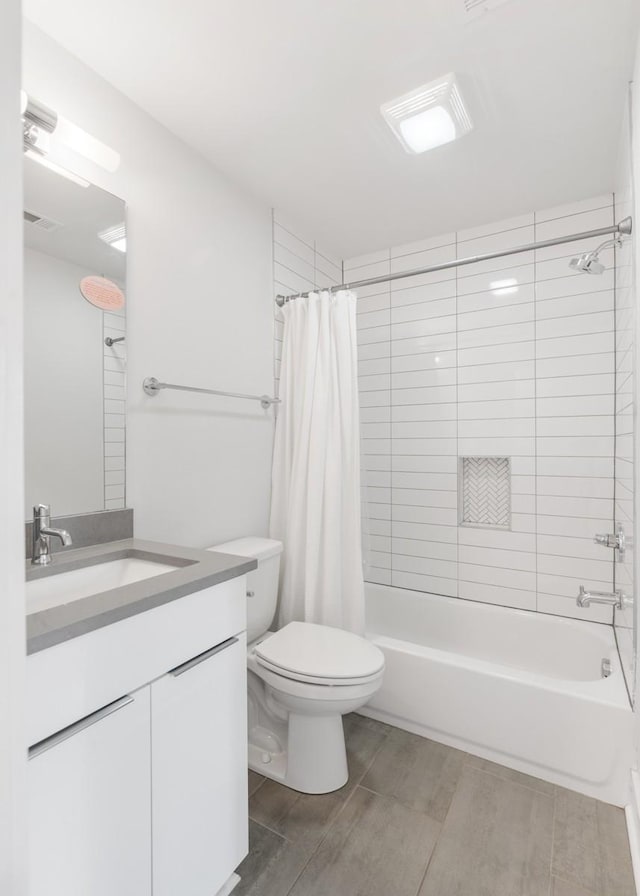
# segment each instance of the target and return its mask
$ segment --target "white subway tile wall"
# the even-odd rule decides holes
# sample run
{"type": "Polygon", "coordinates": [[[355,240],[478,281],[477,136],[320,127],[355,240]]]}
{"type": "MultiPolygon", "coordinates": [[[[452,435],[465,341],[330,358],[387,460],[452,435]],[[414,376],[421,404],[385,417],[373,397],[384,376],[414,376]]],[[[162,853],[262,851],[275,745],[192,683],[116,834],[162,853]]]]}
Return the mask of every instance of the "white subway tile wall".
{"type": "MultiPolygon", "coordinates": [[[[284,215],[274,210],[272,214],[273,228],[273,270],[274,296],[278,294],[288,295],[313,289],[340,284],[343,280],[342,261],[322,249],[313,238],[307,236],[295,225],[288,221],[284,215]]],[[[282,312],[274,302],[274,395],[278,394],[283,331],[283,321],[282,312]]]]}
{"type": "Polygon", "coordinates": [[[461,495],[459,503],[460,524],[466,526],[473,525],[510,530],[511,498],[511,475],[509,458],[491,457],[466,457],[460,459],[458,485],[461,495]]]}
{"type": "MultiPolygon", "coordinates": [[[[362,515],[366,581],[611,624],[612,612],[604,606],[580,610],[574,602],[580,585],[601,590],[613,589],[613,562],[592,540],[596,531],[612,531],[614,501],[615,361],[613,253],[602,253],[609,270],[601,277],[574,274],[567,266],[572,256],[596,246],[591,240],[358,289],[358,334],[362,467],[362,515]],[[511,527],[509,531],[459,526],[458,458],[462,456],[509,456],[511,467],[511,527]]],[[[386,274],[613,224],[613,195],[607,195],[393,248],[340,262],[278,212],[273,215],[274,292],[287,294],[386,274]]],[[[282,342],[282,314],[274,303],[275,385],[277,394],[282,342]]]]}
{"type": "MultiPolygon", "coordinates": [[[[616,252],[615,274],[616,278],[615,311],[616,323],[615,466],[615,523],[623,525],[627,541],[627,549],[622,559],[615,564],[615,586],[629,596],[635,596],[634,567],[634,496],[633,411],[635,396],[635,358],[634,354],[635,308],[633,265],[633,244],[629,241],[616,252]]],[[[615,613],[615,630],[627,686],[632,700],[634,696],[635,673],[634,668],[634,609],[628,607],[615,613]]],[[[630,132],[627,118],[623,131],[622,152],[619,166],[618,189],[615,195],[615,214],[617,220],[633,214],[633,192],[630,159],[630,132]]]]}
{"type": "MultiPolygon", "coordinates": [[[[612,558],[592,541],[596,531],[611,531],[613,512],[615,359],[613,254],[602,254],[609,268],[601,278],[575,274],[567,268],[571,256],[596,246],[593,239],[358,290],[359,373],[362,431],[362,507],[367,581],[610,623],[611,609],[595,606],[581,611],[574,602],[580,585],[605,591],[613,588],[612,558]],[[511,458],[511,530],[505,531],[458,526],[457,466],[459,456],[500,456],[511,458]]],[[[344,261],[345,280],[353,281],[610,225],[614,221],[613,196],[605,196],[344,261]]]]}
{"type": "Polygon", "coordinates": [[[104,427],[104,510],[120,509],[125,507],[125,445],[126,423],[125,409],[126,343],[120,342],[110,347],[105,344],[104,340],[109,337],[116,339],[125,335],[126,318],[124,310],[117,312],[103,312],[103,338],[104,361],[103,383],[104,427]]]}

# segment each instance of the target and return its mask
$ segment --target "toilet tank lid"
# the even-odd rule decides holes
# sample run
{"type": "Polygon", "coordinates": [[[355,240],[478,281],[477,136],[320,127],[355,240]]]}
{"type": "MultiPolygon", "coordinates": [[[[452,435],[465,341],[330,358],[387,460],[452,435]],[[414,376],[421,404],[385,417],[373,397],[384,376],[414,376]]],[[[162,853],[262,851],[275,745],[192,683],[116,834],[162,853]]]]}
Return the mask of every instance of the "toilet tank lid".
{"type": "Polygon", "coordinates": [[[241,538],[223,543],[207,548],[207,550],[231,554],[234,555],[253,558],[259,561],[278,555],[282,552],[283,547],[282,542],[267,538],[250,536],[241,538]]]}

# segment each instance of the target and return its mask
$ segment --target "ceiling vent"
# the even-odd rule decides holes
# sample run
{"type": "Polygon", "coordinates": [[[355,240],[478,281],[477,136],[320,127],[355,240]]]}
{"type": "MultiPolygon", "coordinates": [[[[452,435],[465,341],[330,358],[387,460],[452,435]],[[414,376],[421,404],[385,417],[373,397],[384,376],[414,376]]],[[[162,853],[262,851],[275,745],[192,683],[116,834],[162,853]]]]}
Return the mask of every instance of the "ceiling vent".
{"type": "Polygon", "coordinates": [[[27,210],[23,210],[23,217],[24,221],[34,226],[46,231],[54,231],[64,226],[59,222],[44,217],[27,210]]]}
{"type": "Polygon", "coordinates": [[[398,98],[382,105],[380,110],[383,117],[407,152],[412,153],[421,153],[460,138],[473,129],[473,124],[464,104],[454,73],[449,73],[398,98]]]}
{"type": "Polygon", "coordinates": [[[508,0],[462,0],[464,9],[463,15],[465,21],[470,21],[478,18],[490,11],[510,1],[508,0]]]}

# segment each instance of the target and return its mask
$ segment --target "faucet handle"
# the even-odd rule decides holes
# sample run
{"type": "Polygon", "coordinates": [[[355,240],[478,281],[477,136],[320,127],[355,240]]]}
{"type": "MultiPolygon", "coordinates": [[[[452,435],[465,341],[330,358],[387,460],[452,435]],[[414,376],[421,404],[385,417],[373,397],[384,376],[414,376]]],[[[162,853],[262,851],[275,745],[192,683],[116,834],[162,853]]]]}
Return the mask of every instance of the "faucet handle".
{"type": "Polygon", "coordinates": [[[39,518],[37,519],[50,518],[50,505],[42,504],[38,504],[33,507],[33,513],[34,519],[39,518]]]}
{"type": "Polygon", "coordinates": [[[626,548],[626,538],[624,529],[622,524],[617,524],[615,533],[597,534],[593,537],[595,543],[609,548],[614,549],[618,552],[617,559],[621,561],[624,557],[626,548]]]}

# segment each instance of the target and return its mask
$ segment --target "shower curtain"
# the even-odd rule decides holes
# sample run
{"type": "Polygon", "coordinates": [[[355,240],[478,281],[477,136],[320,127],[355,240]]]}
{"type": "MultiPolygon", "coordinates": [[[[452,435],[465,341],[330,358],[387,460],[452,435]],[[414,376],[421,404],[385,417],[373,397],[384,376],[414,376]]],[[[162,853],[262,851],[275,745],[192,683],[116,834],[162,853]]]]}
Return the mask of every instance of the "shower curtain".
{"type": "Polygon", "coordinates": [[[329,625],[362,634],[364,630],[364,602],[360,510],[360,455],[355,292],[341,291],[334,295],[324,291],[296,299],[284,305],[284,337],[280,384],[281,403],[276,424],[272,482],[270,535],[284,543],[279,606],[279,625],[295,620],[329,625]]]}

